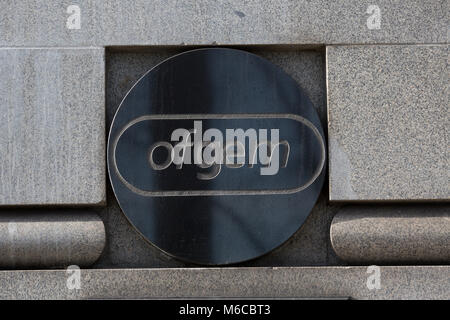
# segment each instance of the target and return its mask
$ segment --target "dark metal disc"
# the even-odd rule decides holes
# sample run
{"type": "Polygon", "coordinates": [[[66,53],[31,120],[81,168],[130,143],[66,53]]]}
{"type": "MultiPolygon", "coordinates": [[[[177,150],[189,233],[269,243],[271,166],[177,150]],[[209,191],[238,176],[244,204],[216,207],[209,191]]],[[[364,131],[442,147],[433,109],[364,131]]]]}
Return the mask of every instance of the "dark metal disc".
{"type": "MultiPolygon", "coordinates": [[[[129,221],[144,238],[171,256],[190,262],[210,265],[236,263],[252,259],[267,253],[282,244],[300,228],[316,202],[324,181],[325,163],[325,140],[319,118],[309,99],[295,81],[282,70],[263,58],[241,50],[214,48],[189,51],[169,58],[146,73],[125,96],[113,120],[108,141],[108,169],[113,190],[120,206],[129,221]],[[192,164],[174,165],[170,148],[177,143],[171,140],[171,134],[176,128],[194,129],[194,121],[201,122],[203,132],[214,127],[223,133],[225,143],[226,129],[254,129],[257,133],[265,129],[273,139],[271,129],[279,129],[279,167],[276,174],[260,175],[269,163],[249,164],[251,150],[246,151],[246,164],[242,166],[214,165],[209,167],[192,164]]],[[[265,138],[258,135],[259,143],[265,138]]]]}

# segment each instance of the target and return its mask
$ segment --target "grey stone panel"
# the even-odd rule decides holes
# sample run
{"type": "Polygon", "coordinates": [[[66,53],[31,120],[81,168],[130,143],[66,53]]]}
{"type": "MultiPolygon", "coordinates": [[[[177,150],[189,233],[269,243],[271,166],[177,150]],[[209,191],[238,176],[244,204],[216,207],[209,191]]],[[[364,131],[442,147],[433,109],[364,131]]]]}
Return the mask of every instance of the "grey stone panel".
{"type": "Polygon", "coordinates": [[[378,29],[376,21],[377,12],[368,8],[374,1],[289,0],[213,1],[204,0],[198,1],[180,0],[156,1],[139,0],[127,1],[116,0],[110,1],[95,0],[65,1],[24,0],[26,1],[2,1],[0,13],[0,46],[84,46],[181,45],[205,45],[218,44],[222,45],[281,44],[350,44],[373,43],[443,43],[448,41],[448,2],[437,0],[407,0],[401,1],[379,0],[375,3],[379,9],[380,24],[378,29]],[[68,29],[67,20],[76,12],[67,13],[68,5],[78,4],[80,11],[80,29],[68,29]]]}
{"type": "Polygon", "coordinates": [[[47,268],[66,267],[72,265],[83,267],[92,265],[100,256],[105,245],[105,235],[104,224],[97,214],[85,211],[61,210],[52,210],[48,209],[40,211],[33,210],[19,211],[6,211],[0,212],[0,268],[14,269],[47,268]]]}
{"type": "Polygon", "coordinates": [[[375,201],[394,200],[402,201],[417,200],[423,201],[438,200],[448,200],[450,196],[450,160],[448,153],[450,118],[448,114],[448,45],[377,45],[375,46],[335,46],[327,47],[327,80],[330,193],[330,200],[344,201],[361,200],[375,201]]]}
{"type": "Polygon", "coordinates": [[[450,266],[381,266],[379,270],[380,285],[377,290],[376,282],[371,279],[378,272],[366,267],[304,267],[282,268],[208,268],[150,269],[105,269],[101,270],[81,269],[80,290],[69,290],[67,286],[67,274],[65,270],[43,271],[0,271],[0,299],[85,299],[126,298],[130,299],[161,298],[281,298],[325,298],[382,299],[450,299],[450,266]]]}
{"type": "Polygon", "coordinates": [[[330,235],[332,245],[339,258],[354,264],[428,264],[433,263],[450,264],[450,206],[411,206],[350,206],[342,208],[335,216],[331,224],[330,235]]]}
{"type": "Polygon", "coordinates": [[[105,103],[104,48],[0,48],[0,133],[0,205],[99,205],[105,203],[105,103]]]}

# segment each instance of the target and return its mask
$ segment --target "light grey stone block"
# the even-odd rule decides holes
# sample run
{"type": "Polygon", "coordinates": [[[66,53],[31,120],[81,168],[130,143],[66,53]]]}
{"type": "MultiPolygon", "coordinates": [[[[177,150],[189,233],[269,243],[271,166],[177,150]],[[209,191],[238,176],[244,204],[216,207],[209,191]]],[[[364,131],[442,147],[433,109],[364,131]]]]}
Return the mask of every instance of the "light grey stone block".
{"type": "Polygon", "coordinates": [[[367,287],[368,278],[375,273],[366,267],[304,267],[282,268],[208,268],[190,269],[186,268],[176,269],[122,269],[104,270],[81,269],[80,290],[68,290],[67,285],[67,274],[65,270],[43,271],[0,271],[0,299],[115,299],[126,298],[130,299],[183,298],[325,298],[382,299],[450,299],[450,266],[380,266],[380,288],[367,287]]]}
{"type": "Polygon", "coordinates": [[[0,268],[17,269],[66,267],[70,265],[90,266],[98,259],[102,252],[105,244],[105,232],[102,220],[94,213],[70,210],[58,211],[48,209],[40,211],[8,211],[0,213],[0,268]]]}
{"type": "Polygon", "coordinates": [[[83,48],[0,48],[0,133],[0,205],[54,205],[59,204],[82,205],[96,205],[105,203],[105,157],[104,48],[83,48]]]}
{"type": "Polygon", "coordinates": [[[286,0],[214,1],[164,0],[151,1],[143,0],[124,1],[118,0],[108,1],[96,0],[62,1],[26,0],[24,1],[3,1],[0,13],[0,46],[120,46],[143,45],[204,45],[219,44],[223,45],[242,44],[349,44],[372,43],[443,43],[447,41],[448,19],[448,2],[437,0],[406,0],[402,1],[380,0],[374,1],[286,0]],[[67,13],[68,5],[77,4],[80,10],[80,29],[67,29],[67,19],[76,12],[67,13]],[[370,24],[376,11],[367,10],[375,3],[379,9],[380,25],[370,24]]]}
{"type": "Polygon", "coordinates": [[[380,264],[384,263],[395,264],[418,264],[437,263],[450,264],[450,206],[382,206],[378,207],[364,206],[349,206],[341,209],[332,221],[330,232],[331,242],[336,253],[341,259],[354,264],[380,264]]]}
{"type": "Polygon", "coordinates": [[[450,158],[448,152],[449,131],[450,123],[448,97],[448,45],[401,45],[383,46],[327,46],[328,127],[329,141],[330,185],[330,200],[448,200],[450,196],[450,158]]]}

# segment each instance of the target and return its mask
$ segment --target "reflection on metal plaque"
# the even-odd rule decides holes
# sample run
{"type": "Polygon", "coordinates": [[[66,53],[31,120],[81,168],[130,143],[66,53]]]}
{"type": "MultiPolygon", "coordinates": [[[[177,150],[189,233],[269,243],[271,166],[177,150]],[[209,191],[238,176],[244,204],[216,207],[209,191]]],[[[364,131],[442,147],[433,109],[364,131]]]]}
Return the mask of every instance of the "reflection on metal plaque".
{"type": "Polygon", "coordinates": [[[146,73],[125,96],[113,120],[108,141],[108,168],[113,189],[122,210],[132,225],[150,242],[168,254],[186,261],[209,265],[236,263],[258,257],[281,245],[299,229],[315,204],[323,184],[326,154],[323,131],[317,114],[310,101],[294,80],[280,69],[261,57],[240,50],[216,48],[189,51],[166,60],[146,73]]]}

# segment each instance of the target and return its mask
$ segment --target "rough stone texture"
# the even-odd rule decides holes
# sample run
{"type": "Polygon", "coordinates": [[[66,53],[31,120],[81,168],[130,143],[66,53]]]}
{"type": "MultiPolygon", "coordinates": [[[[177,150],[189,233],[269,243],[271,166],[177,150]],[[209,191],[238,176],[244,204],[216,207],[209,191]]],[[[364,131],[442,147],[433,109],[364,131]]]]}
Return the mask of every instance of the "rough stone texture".
{"type": "Polygon", "coordinates": [[[74,48],[70,49],[58,48],[0,48],[0,133],[0,205],[53,205],[60,204],[83,205],[94,205],[103,204],[105,200],[105,157],[104,48],[74,48]]]}
{"type": "Polygon", "coordinates": [[[327,47],[328,126],[329,142],[330,186],[330,200],[448,200],[450,196],[450,159],[448,155],[448,148],[450,120],[448,116],[448,45],[400,46],[390,46],[337,46],[327,47]]]}
{"type": "Polygon", "coordinates": [[[39,0],[11,1],[1,0],[0,5],[0,46],[104,46],[206,44],[344,44],[377,43],[442,43],[447,41],[448,19],[448,2],[439,0],[407,0],[401,1],[377,0],[381,15],[380,29],[369,29],[366,22],[371,15],[367,13],[368,7],[375,2],[367,0],[336,1],[324,0],[252,0],[243,2],[238,0],[222,1],[157,0],[153,1],[142,0],[124,1],[119,0],[107,1],[98,0],[60,1],[45,1],[39,0]],[[68,18],[67,7],[73,4],[79,5],[81,13],[81,28],[77,30],[70,30],[65,26],[68,18]]]}
{"type": "Polygon", "coordinates": [[[450,264],[450,206],[409,206],[372,207],[368,206],[350,206],[342,208],[335,216],[331,224],[330,235],[332,246],[339,257],[348,262],[356,264],[369,264],[373,263],[382,264],[418,264],[437,263],[450,264]]]}
{"type": "MultiPolygon", "coordinates": [[[[241,264],[238,266],[296,266],[307,265],[311,266],[333,264],[339,263],[329,242],[329,227],[333,216],[338,206],[327,206],[327,197],[325,189],[324,194],[320,197],[316,206],[301,229],[289,240],[271,253],[252,261],[241,264]]],[[[104,253],[94,267],[99,268],[162,267],[177,267],[194,266],[176,260],[166,255],[156,248],[146,242],[129,224],[118,206],[110,187],[108,187],[108,207],[99,212],[105,224],[108,242],[104,253]]],[[[121,101],[127,92],[142,75],[158,63],[171,56],[181,52],[181,49],[154,49],[146,52],[120,52],[114,51],[107,53],[106,65],[107,79],[107,127],[109,127],[115,112],[121,101]]],[[[305,90],[317,109],[324,124],[326,120],[326,111],[324,71],[324,55],[322,51],[279,50],[281,51],[257,50],[253,48],[252,52],[266,58],[282,68],[296,80],[305,90]]]]}
{"type": "Polygon", "coordinates": [[[284,268],[219,268],[197,269],[149,269],[81,270],[80,290],[68,290],[67,283],[68,274],[65,270],[43,271],[0,271],[0,299],[90,299],[119,298],[233,298],[239,297],[248,298],[324,298],[383,299],[450,299],[450,266],[410,266],[398,267],[381,266],[380,271],[380,289],[369,290],[367,286],[368,278],[375,274],[366,267],[306,267],[284,268]]]}
{"type": "Polygon", "coordinates": [[[105,232],[103,223],[96,213],[69,210],[59,211],[48,209],[39,211],[5,211],[0,213],[0,268],[43,268],[66,267],[70,265],[90,266],[98,259],[105,245],[105,232]]]}

